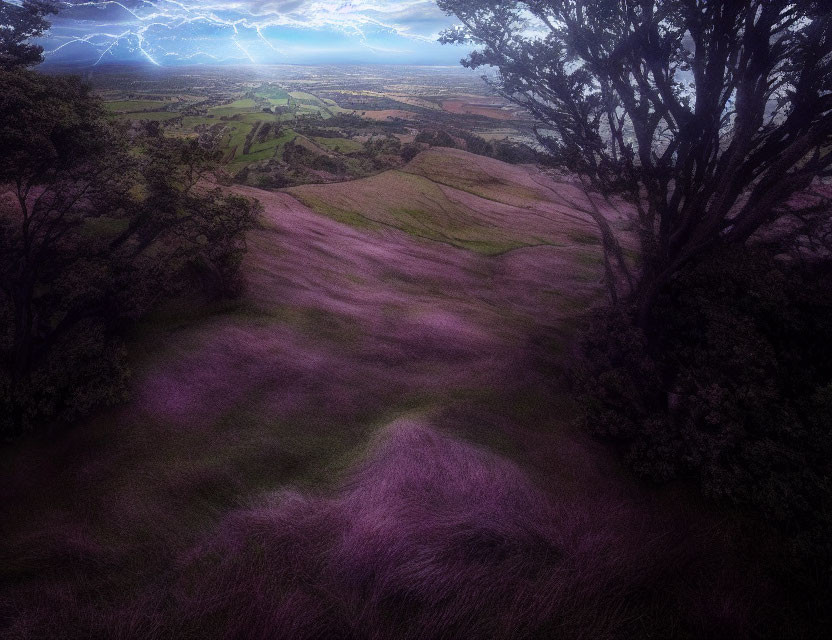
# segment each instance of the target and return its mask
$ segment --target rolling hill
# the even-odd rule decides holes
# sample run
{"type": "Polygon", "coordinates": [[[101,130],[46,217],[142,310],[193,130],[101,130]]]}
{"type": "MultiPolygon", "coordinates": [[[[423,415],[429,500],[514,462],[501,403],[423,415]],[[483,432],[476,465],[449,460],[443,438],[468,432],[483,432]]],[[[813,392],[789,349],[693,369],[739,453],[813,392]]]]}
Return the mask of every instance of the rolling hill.
{"type": "MultiPolygon", "coordinates": [[[[144,323],[135,336],[134,392],[129,404],[98,416],[56,440],[27,442],[22,453],[0,459],[9,482],[0,488],[0,521],[8,555],[1,558],[0,611],[4,637],[322,637],[418,637],[611,636],[677,625],[726,631],[725,608],[742,608],[749,578],[736,576],[704,522],[694,527],[683,500],[627,481],[608,452],[573,426],[574,406],[557,357],[571,348],[577,323],[601,293],[601,249],[583,191],[530,167],[514,166],[459,151],[434,149],[419,156],[403,169],[352,182],[268,192],[241,186],[234,190],[260,199],[266,210],[260,227],[249,238],[244,299],[190,316],[175,308],[144,323]],[[698,601],[700,612],[677,609],[681,602],[698,601]],[[736,592],[724,588],[713,598],[713,584],[736,585],[736,592]]],[[[607,206],[603,210],[614,225],[625,225],[626,216],[607,206]]]]}

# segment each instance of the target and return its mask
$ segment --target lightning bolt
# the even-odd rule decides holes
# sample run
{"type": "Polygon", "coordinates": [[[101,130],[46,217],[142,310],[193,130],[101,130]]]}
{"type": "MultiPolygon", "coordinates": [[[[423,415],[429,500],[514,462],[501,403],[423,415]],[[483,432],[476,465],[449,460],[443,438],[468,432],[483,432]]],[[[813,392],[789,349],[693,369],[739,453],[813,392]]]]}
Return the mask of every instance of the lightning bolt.
{"type": "MultiPolygon", "coordinates": [[[[290,11],[281,11],[277,3],[265,3],[255,10],[240,0],[222,3],[215,0],[201,2],[178,0],[140,0],[133,2],[113,0],[62,1],[63,11],[69,22],[64,21],[53,29],[54,38],[66,40],[45,53],[49,57],[72,45],[91,47],[97,52],[96,65],[124,45],[157,66],[161,58],[187,60],[202,56],[218,61],[235,60],[257,63],[250,46],[257,43],[283,58],[289,54],[269,37],[269,33],[282,28],[305,30],[334,30],[356,39],[360,45],[376,52],[397,52],[393,49],[371,45],[367,32],[383,32],[416,42],[435,42],[435,38],[412,33],[408,27],[396,23],[395,18],[410,11],[436,7],[431,0],[406,0],[399,2],[388,0],[315,0],[290,11]],[[221,57],[200,49],[189,52],[172,50],[165,42],[177,37],[177,31],[196,25],[202,25],[227,33],[227,42],[243,55],[221,57]],[[87,8],[121,12],[116,31],[99,31],[82,35],[62,35],[62,31],[83,28],[88,22],[72,19],[72,12],[87,8]]],[[[180,40],[195,45],[198,39],[181,36],[180,40]]]]}

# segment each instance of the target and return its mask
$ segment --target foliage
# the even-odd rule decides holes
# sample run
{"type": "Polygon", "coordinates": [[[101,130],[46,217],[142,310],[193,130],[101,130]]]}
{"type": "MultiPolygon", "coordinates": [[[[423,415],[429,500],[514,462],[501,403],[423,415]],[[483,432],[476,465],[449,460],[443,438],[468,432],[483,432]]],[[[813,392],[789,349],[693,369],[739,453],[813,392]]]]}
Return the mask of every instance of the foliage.
{"type": "Polygon", "coordinates": [[[211,166],[212,154],[194,141],[167,139],[151,126],[148,133],[132,131],[134,151],[128,151],[127,132],[110,125],[98,100],[75,78],[53,78],[25,71],[0,72],[0,191],[0,400],[2,404],[0,430],[7,434],[29,429],[52,417],[72,418],[102,401],[120,398],[126,373],[117,334],[126,321],[144,314],[165,294],[185,285],[185,274],[194,271],[218,293],[230,293],[239,285],[237,271],[245,247],[244,232],[253,225],[256,207],[247,200],[203,187],[200,182],[211,166]]]}
{"type": "Polygon", "coordinates": [[[372,137],[365,142],[363,146],[365,153],[372,158],[382,155],[399,155],[401,151],[401,141],[396,137],[389,134],[385,136],[376,136],[372,137]]]}
{"type": "Polygon", "coordinates": [[[584,394],[585,421],[598,433],[620,442],[633,469],[653,481],[693,478],[707,495],[755,511],[787,533],[801,556],[832,560],[832,430],[832,273],[827,265],[810,269],[780,264],[767,251],[746,249],[720,253],[680,273],[657,304],[655,348],[649,349],[643,332],[616,314],[598,321],[582,340],[585,359],[577,377],[584,394]]]}
{"type": "MultiPolygon", "coordinates": [[[[256,185],[258,188],[269,189],[279,189],[291,186],[290,181],[283,175],[275,173],[270,173],[266,174],[261,174],[256,177],[256,185]]],[[[247,175],[242,177],[247,179],[247,175]]]]}
{"type": "Polygon", "coordinates": [[[493,145],[481,137],[469,131],[462,129],[460,129],[453,132],[455,136],[461,139],[465,142],[465,149],[470,152],[479,155],[492,155],[494,150],[493,145]]]}
{"type": "Polygon", "coordinates": [[[452,136],[444,130],[438,129],[427,129],[420,132],[415,138],[415,143],[423,143],[432,146],[455,148],[457,146],[452,136]]]}
{"type": "MultiPolygon", "coordinates": [[[[272,132],[272,123],[268,122],[264,122],[257,132],[257,139],[259,143],[265,142],[272,132]]],[[[279,137],[282,132],[277,124],[274,128],[274,137],[279,137]]]]}
{"type": "Polygon", "coordinates": [[[463,26],[444,32],[444,42],[472,42],[482,46],[462,62],[470,68],[493,67],[500,71],[494,83],[502,95],[527,109],[538,120],[538,139],[562,165],[580,174],[602,193],[622,192],[637,206],[643,268],[640,278],[632,279],[612,234],[604,232],[608,263],[633,286],[626,292],[638,306],[637,322],[644,327],[663,286],[685,264],[721,244],[742,243],[761,226],[782,214],[792,195],[806,188],[815,177],[832,172],[832,12],[819,0],[739,0],[735,2],[697,2],[678,0],[639,2],[560,0],[439,0],[439,6],[459,19],[463,26]]]}
{"type": "Polygon", "coordinates": [[[319,171],[325,171],[334,174],[338,174],[345,173],[346,169],[342,160],[324,154],[320,154],[313,159],[310,165],[312,169],[319,171]]]}
{"type": "Polygon", "coordinates": [[[49,0],[25,0],[19,5],[3,0],[0,5],[0,69],[9,69],[34,65],[42,61],[43,47],[27,42],[32,38],[40,37],[50,26],[45,17],[58,12],[57,4],[49,0]]]}
{"type": "Polygon", "coordinates": [[[524,144],[498,141],[493,144],[493,150],[488,155],[504,162],[512,164],[532,164],[538,161],[538,154],[528,146],[524,144]]]}
{"type": "Polygon", "coordinates": [[[409,162],[419,154],[420,149],[417,145],[413,144],[407,144],[402,146],[401,151],[401,158],[405,163],[409,162]]]}

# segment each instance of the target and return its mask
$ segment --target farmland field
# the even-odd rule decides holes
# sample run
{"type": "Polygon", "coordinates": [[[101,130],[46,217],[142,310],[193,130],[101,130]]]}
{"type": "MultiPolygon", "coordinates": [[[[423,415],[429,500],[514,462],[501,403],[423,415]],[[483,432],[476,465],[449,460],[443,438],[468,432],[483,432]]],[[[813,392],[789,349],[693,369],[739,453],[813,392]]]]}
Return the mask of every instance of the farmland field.
{"type": "Polygon", "coordinates": [[[134,113],[154,110],[165,106],[165,103],[161,101],[139,100],[113,100],[105,102],[106,108],[114,112],[134,113]]]}
{"type": "MultiPolygon", "coordinates": [[[[488,94],[477,78],[456,71],[448,75],[423,73],[414,67],[408,82],[402,84],[402,68],[386,74],[383,67],[374,69],[373,79],[360,89],[345,90],[339,81],[343,71],[336,68],[303,69],[276,67],[267,70],[224,73],[217,69],[189,69],[193,86],[169,88],[167,76],[155,74],[136,82],[125,82],[118,69],[105,69],[91,78],[113,116],[123,121],[163,123],[166,135],[207,140],[219,146],[224,166],[230,176],[252,184],[292,184],[362,177],[397,166],[389,152],[381,158],[362,159],[367,141],[391,136],[412,142],[421,131],[439,129],[471,131],[485,140],[531,144],[529,122],[513,111],[500,108],[500,98],[488,94]],[[308,153],[328,156],[332,162],[320,159],[315,167],[288,167],[283,164],[283,150],[302,132],[312,144],[307,146],[308,153]]],[[[313,165],[311,155],[304,160],[313,165]]]]}

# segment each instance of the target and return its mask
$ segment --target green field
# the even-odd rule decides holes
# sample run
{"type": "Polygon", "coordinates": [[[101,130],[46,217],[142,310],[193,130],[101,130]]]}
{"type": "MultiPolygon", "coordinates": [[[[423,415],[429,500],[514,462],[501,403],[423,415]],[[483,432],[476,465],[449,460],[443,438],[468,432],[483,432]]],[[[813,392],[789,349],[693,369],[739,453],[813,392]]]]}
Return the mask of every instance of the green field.
{"type": "Polygon", "coordinates": [[[299,91],[293,91],[289,93],[292,98],[302,102],[302,101],[307,100],[315,102],[322,102],[318,97],[313,94],[307,92],[299,91]]]}
{"type": "Polygon", "coordinates": [[[105,108],[114,112],[123,112],[130,113],[162,108],[168,103],[162,101],[148,100],[122,100],[120,101],[109,101],[104,103],[105,108]]]}
{"type": "Polygon", "coordinates": [[[249,164],[275,157],[281,157],[283,149],[287,143],[293,140],[297,137],[297,133],[289,129],[279,137],[270,139],[260,143],[255,142],[251,147],[249,153],[244,155],[242,153],[242,143],[237,148],[237,152],[233,160],[229,163],[228,168],[232,174],[237,172],[249,164]]]}
{"type": "Polygon", "coordinates": [[[319,145],[327,149],[341,153],[347,154],[363,150],[363,145],[359,142],[351,139],[334,137],[313,137],[312,139],[319,145]]]}
{"type": "Polygon", "coordinates": [[[273,106],[286,106],[289,104],[290,94],[282,88],[269,86],[267,87],[263,87],[255,93],[257,97],[267,101],[273,106]]]}
{"type": "Polygon", "coordinates": [[[122,120],[141,121],[139,120],[154,121],[165,121],[180,117],[181,117],[181,113],[170,111],[146,111],[144,112],[120,113],[114,114],[116,118],[122,120]]]}
{"type": "Polygon", "coordinates": [[[291,188],[288,192],[312,209],[352,226],[376,228],[394,227],[414,236],[445,243],[486,255],[498,254],[518,247],[542,244],[540,240],[512,230],[483,225],[478,217],[478,213],[448,198],[439,185],[424,177],[398,171],[390,171],[359,181],[325,185],[308,185],[291,188]]]}
{"type": "Polygon", "coordinates": [[[286,100],[292,95],[282,88],[278,87],[266,86],[268,87],[262,87],[256,91],[255,95],[262,98],[271,99],[286,100]]]}
{"type": "Polygon", "coordinates": [[[242,113],[250,112],[256,108],[255,100],[248,98],[233,101],[229,104],[216,107],[209,109],[209,113],[219,117],[236,115],[242,113]]]}

